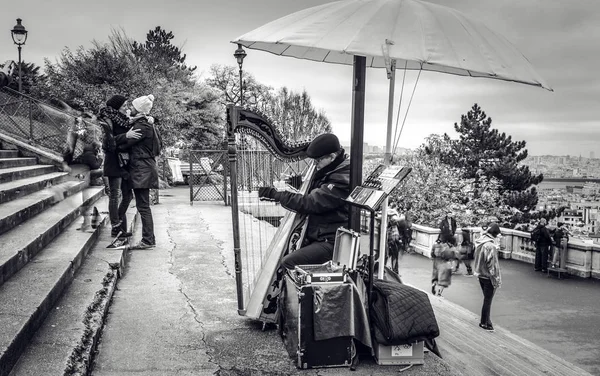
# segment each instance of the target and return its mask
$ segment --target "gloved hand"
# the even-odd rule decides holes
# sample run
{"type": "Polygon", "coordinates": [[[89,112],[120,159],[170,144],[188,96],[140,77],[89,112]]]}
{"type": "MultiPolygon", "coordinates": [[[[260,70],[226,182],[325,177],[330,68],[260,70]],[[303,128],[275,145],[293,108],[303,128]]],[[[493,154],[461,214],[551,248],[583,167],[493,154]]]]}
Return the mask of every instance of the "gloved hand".
{"type": "Polygon", "coordinates": [[[301,187],[302,183],[302,176],[300,175],[292,175],[285,180],[285,182],[297,190],[298,189],[301,187]]]}
{"type": "Polygon", "coordinates": [[[259,198],[272,199],[270,200],[274,199],[277,192],[276,188],[270,187],[260,187],[258,190],[258,194],[259,198]]]}

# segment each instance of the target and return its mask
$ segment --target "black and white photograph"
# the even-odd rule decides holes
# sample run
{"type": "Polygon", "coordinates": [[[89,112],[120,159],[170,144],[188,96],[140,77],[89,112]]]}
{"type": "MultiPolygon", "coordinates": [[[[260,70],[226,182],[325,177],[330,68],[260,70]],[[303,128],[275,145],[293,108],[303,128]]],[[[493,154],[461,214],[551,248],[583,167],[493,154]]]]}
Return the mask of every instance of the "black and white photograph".
{"type": "Polygon", "coordinates": [[[33,0],[3,4],[0,18],[0,136],[0,376],[204,376],[361,375],[468,376],[600,376],[600,74],[600,3],[590,0],[388,0],[58,1],[33,0]]]}

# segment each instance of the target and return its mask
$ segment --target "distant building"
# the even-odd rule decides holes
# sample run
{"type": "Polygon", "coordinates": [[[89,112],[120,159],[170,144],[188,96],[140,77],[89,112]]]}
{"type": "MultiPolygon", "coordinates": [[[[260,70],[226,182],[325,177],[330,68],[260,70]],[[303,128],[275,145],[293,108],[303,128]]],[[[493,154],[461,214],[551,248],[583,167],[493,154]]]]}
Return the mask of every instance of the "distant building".
{"type": "Polygon", "coordinates": [[[595,154],[592,150],[589,154],[590,154],[590,158],[589,156],[590,159],[595,159],[595,154]]]}

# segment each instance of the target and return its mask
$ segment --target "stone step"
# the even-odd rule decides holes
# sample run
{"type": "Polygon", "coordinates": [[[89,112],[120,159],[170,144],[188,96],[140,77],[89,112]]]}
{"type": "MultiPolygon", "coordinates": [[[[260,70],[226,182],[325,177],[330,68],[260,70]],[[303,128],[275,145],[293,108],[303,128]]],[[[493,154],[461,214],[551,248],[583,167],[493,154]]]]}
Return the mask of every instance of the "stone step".
{"type": "Polygon", "coordinates": [[[45,188],[50,185],[50,186],[59,184],[65,181],[68,177],[68,173],[64,172],[53,172],[40,175],[2,183],[0,183],[0,204],[22,197],[45,188]]]}
{"type": "Polygon", "coordinates": [[[82,213],[82,205],[88,205],[94,202],[103,195],[104,187],[91,187],[85,189],[80,193],[67,198],[53,206],[51,210],[46,210],[22,224],[1,235],[0,240],[1,247],[0,252],[0,285],[6,282],[13,275],[28,263],[39,252],[67,227],[82,213]]]}
{"type": "Polygon", "coordinates": [[[15,167],[0,169],[0,183],[4,183],[26,178],[48,174],[57,171],[56,167],[51,165],[30,165],[32,166],[15,167]]]}
{"type": "MultiPolygon", "coordinates": [[[[8,375],[34,334],[43,322],[73,278],[91,248],[95,243],[101,230],[102,226],[91,232],[84,232],[77,230],[83,219],[81,216],[68,226],[29,263],[8,281],[0,287],[0,325],[3,329],[0,336],[0,376],[8,375]]],[[[93,204],[104,207],[108,199],[104,198],[93,204]]],[[[35,374],[45,374],[39,372],[35,374]]]]}
{"type": "Polygon", "coordinates": [[[19,157],[19,153],[18,150],[0,150],[0,158],[17,158],[19,157]]]}
{"type": "Polygon", "coordinates": [[[429,294],[440,329],[440,336],[436,340],[443,359],[448,362],[452,369],[460,370],[465,375],[495,375],[518,376],[522,375],[535,376],[581,376],[590,374],[582,369],[536,345],[494,324],[495,332],[488,332],[478,327],[479,316],[459,306],[444,299],[429,294]]]}
{"type": "MultiPolygon", "coordinates": [[[[109,223],[107,219],[95,244],[89,252],[70,285],[64,290],[63,294],[29,342],[9,376],[43,375],[87,374],[93,365],[92,356],[95,351],[118,279],[122,277],[125,267],[127,250],[105,249],[111,240],[109,223]]],[[[140,222],[135,209],[131,207],[127,214],[130,219],[130,229],[134,234],[133,243],[141,238],[141,228],[135,224],[140,222]]]]}
{"type": "Polygon", "coordinates": [[[36,165],[37,163],[37,158],[27,157],[18,157],[16,158],[0,158],[0,169],[9,168],[29,166],[36,165]]]}
{"type": "Polygon", "coordinates": [[[67,181],[57,185],[5,203],[0,204],[0,234],[4,233],[42,212],[47,208],[60,201],[82,190],[85,186],[85,182],[81,181],[67,181]]]}

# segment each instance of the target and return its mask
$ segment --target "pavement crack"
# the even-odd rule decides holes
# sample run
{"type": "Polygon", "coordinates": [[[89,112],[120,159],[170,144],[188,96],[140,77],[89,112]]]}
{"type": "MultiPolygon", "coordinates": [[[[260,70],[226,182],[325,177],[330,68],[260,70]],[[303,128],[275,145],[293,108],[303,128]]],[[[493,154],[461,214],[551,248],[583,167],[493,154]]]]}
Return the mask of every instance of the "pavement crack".
{"type": "Polygon", "coordinates": [[[206,331],[204,323],[199,318],[199,313],[193,303],[191,298],[184,292],[184,285],[182,281],[179,277],[173,270],[175,263],[175,252],[177,248],[177,244],[174,240],[171,230],[170,224],[173,222],[169,220],[171,217],[171,210],[167,210],[168,225],[166,230],[169,244],[170,244],[169,251],[169,264],[168,273],[179,281],[177,289],[180,294],[184,297],[187,305],[193,314],[194,321],[197,322],[201,329],[201,341],[205,347],[208,358],[210,363],[220,367],[217,362],[215,362],[213,357],[209,351],[210,347],[206,339],[206,331]]]}
{"type": "Polygon", "coordinates": [[[234,275],[231,271],[228,266],[227,260],[225,256],[225,249],[221,247],[220,250],[221,248],[220,256],[221,254],[221,263],[223,266],[226,274],[230,277],[234,277],[234,275]]]}

